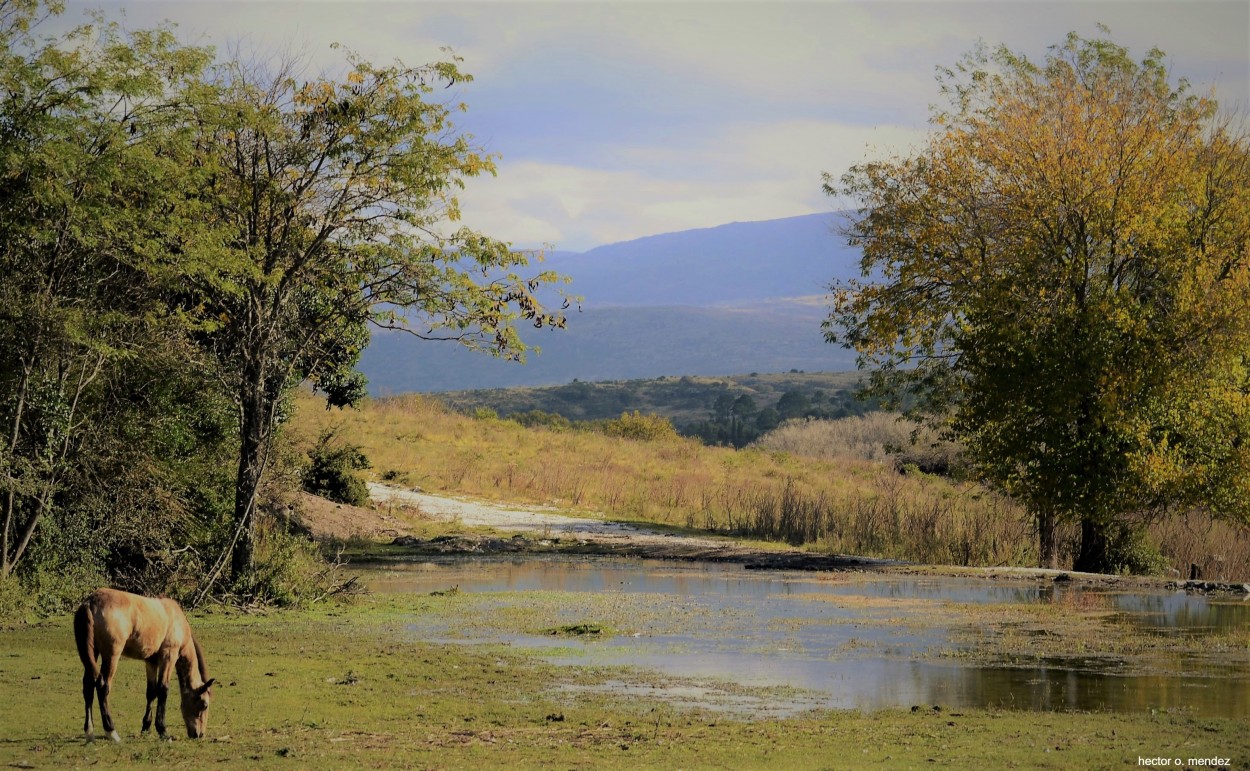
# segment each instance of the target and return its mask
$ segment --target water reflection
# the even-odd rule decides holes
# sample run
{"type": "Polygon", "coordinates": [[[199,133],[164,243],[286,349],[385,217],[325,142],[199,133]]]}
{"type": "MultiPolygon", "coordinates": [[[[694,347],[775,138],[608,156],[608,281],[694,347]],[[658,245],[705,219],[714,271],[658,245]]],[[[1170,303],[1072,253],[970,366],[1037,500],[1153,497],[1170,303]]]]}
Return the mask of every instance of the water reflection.
{"type": "MultiPolygon", "coordinates": [[[[1250,668],[1243,662],[1213,664],[1209,657],[1178,657],[1168,662],[1175,675],[1122,675],[1121,661],[1095,656],[1086,661],[1065,660],[1018,668],[954,663],[931,654],[952,648],[950,629],[933,620],[933,609],[943,603],[1030,603],[1059,601],[1063,592],[1089,590],[1038,584],[1006,585],[965,578],[858,577],[854,575],[747,571],[737,567],[605,559],[439,558],[386,566],[368,581],[378,591],[424,593],[456,586],[469,593],[498,593],[474,606],[482,614],[519,605],[525,592],[566,592],[576,614],[576,593],[618,593],[622,598],[651,599],[685,609],[679,624],[638,620],[639,634],[586,644],[546,637],[492,633],[487,625],[475,641],[502,641],[521,646],[545,646],[555,662],[640,666],[683,677],[715,678],[752,686],[791,686],[815,693],[793,702],[796,709],[818,705],[841,708],[872,709],[939,704],[945,708],[992,707],[1038,710],[1074,709],[1136,712],[1181,708],[1212,716],[1250,717],[1250,668]]],[[[1123,618],[1162,634],[1201,635],[1250,628],[1250,603],[1224,602],[1184,594],[1104,592],[1098,601],[1123,618]]],[[[413,627],[426,640],[447,634],[428,619],[417,619],[413,627]]]]}

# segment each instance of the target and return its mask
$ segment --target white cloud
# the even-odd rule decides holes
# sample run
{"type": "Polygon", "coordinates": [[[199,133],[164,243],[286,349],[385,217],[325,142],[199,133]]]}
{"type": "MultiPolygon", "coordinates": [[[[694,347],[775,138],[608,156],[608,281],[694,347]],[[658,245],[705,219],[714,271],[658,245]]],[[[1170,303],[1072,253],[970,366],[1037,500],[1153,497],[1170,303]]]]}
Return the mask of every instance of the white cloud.
{"type": "Polygon", "coordinates": [[[672,145],[635,146],[621,150],[611,168],[590,168],[528,160],[500,162],[499,178],[474,180],[461,198],[465,224],[522,246],[553,241],[557,248],[580,251],[595,246],[657,233],[722,224],[731,221],[762,220],[830,210],[843,204],[822,195],[820,173],[826,171],[838,176],[851,165],[869,158],[906,152],[925,135],[922,130],[894,127],[871,128],[830,122],[792,121],[761,125],[726,127],[720,134],[695,141],[680,136],[672,145]]]}
{"type": "Polygon", "coordinates": [[[1093,36],[1100,21],[1139,58],[1154,44],[1168,52],[1178,74],[1188,75],[1198,87],[1219,81],[1221,101],[1245,108],[1250,98],[1250,11],[1245,3],[1154,0],[1095,2],[749,2],[745,3],[301,2],[195,0],[175,3],[128,3],[130,25],[147,27],[165,17],[178,21],[184,40],[224,44],[234,39],[263,50],[307,50],[313,70],[335,68],[343,57],[328,46],[336,41],[378,62],[401,58],[411,65],[441,59],[440,45],[452,45],[478,80],[463,93],[472,108],[464,122],[502,156],[499,178],[474,180],[462,198],[466,224],[526,246],[551,241],[574,250],[669,230],[830,210],[841,205],[820,193],[820,171],[838,175],[857,161],[905,150],[924,135],[929,104],[940,100],[933,78],[934,66],[951,64],[980,39],[1040,58],[1070,30],[1093,36]]]}

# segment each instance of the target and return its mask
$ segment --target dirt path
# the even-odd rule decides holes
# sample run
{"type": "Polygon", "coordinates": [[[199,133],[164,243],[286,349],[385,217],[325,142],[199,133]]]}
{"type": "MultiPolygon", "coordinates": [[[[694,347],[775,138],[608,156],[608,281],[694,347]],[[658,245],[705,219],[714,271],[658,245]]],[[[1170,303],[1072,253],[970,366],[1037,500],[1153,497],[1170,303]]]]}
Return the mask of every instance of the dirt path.
{"type": "Polygon", "coordinates": [[[425,516],[480,527],[521,534],[537,541],[545,547],[555,545],[566,551],[745,564],[749,568],[828,570],[856,568],[877,568],[903,564],[896,561],[841,555],[824,555],[798,551],[753,548],[728,537],[694,536],[649,529],[626,523],[597,518],[566,515],[543,507],[524,508],[457,499],[370,482],[369,487],[371,498],[382,507],[389,503],[416,506],[425,516]]]}
{"type": "Polygon", "coordinates": [[[408,490],[371,482],[368,486],[371,498],[381,505],[397,502],[418,507],[421,512],[430,517],[447,521],[457,521],[468,526],[493,528],[498,530],[523,533],[531,536],[615,541],[624,539],[656,537],[628,524],[598,519],[570,516],[539,508],[519,508],[453,498],[408,490]]]}

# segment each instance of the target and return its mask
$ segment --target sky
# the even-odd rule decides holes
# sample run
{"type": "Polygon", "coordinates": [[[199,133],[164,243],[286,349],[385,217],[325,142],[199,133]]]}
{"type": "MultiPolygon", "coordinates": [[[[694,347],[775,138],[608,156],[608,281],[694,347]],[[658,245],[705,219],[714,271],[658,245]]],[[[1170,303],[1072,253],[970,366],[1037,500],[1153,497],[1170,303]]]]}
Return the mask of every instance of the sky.
{"type": "Polygon", "coordinates": [[[854,163],[907,152],[924,140],[931,106],[941,101],[934,68],[951,65],[978,43],[1003,44],[1038,61],[1072,30],[1090,38],[1100,23],[1139,60],[1153,46],[1167,52],[1172,71],[1234,112],[1250,113],[1250,2],[1231,2],[1026,2],[1018,0],[891,2],[469,2],[240,0],[70,3],[65,24],[98,7],[134,28],[172,21],[184,42],[303,54],[314,70],[334,72],[344,59],[335,42],[381,64],[398,58],[411,66],[444,59],[451,48],[475,80],[445,94],[470,106],[457,123],[478,145],[497,156],[498,176],[472,180],[461,196],[464,224],[521,247],[549,246],[572,251],[664,232],[830,211],[849,205],[822,193],[821,172],[839,176],[854,163]]]}

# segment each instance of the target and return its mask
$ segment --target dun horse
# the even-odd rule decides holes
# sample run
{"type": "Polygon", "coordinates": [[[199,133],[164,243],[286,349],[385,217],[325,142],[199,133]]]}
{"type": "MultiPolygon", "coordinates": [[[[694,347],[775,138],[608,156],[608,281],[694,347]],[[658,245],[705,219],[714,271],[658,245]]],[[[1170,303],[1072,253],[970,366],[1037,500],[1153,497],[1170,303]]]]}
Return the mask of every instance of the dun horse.
{"type": "Polygon", "coordinates": [[[74,628],[78,651],[84,667],[83,692],[86,712],[84,730],[88,741],[93,739],[92,703],[94,694],[98,694],[103,727],[113,741],[120,741],[110,712],[109,696],[117,665],[122,656],[144,660],[147,670],[147,707],[141,729],[145,732],[152,726],[153,704],[156,700],[155,726],[161,738],[166,739],[165,709],[171,675],[176,671],[181,693],[181,709],[188,736],[194,739],[204,736],[213,680],[207,678],[207,669],[202,650],[194,638],[184,612],[177,602],[166,598],[149,598],[103,587],[91,594],[76,611],[74,628]]]}

